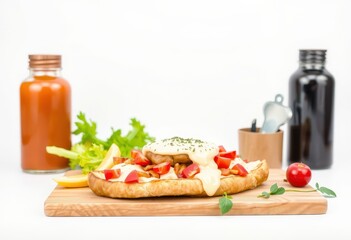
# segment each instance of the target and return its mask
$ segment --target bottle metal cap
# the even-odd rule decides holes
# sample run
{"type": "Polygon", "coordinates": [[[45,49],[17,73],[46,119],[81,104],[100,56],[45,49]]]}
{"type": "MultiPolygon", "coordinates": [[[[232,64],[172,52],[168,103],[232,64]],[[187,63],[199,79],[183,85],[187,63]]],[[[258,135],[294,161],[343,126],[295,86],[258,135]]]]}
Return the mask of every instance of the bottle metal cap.
{"type": "Polygon", "coordinates": [[[301,49],[299,52],[299,58],[301,62],[306,63],[311,63],[311,64],[315,63],[319,64],[318,63],[322,64],[324,63],[326,58],[326,54],[327,50],[321,49],[301,49]]]}
{"type": "Polygon", "coordinates": [[[29,60],[29,67],[32,68],[61,68],[61,55],[51,55],[47,54],[43,55],[39,55],[35,54],[37,55],[30,55],[28,56],[29,60]]]}

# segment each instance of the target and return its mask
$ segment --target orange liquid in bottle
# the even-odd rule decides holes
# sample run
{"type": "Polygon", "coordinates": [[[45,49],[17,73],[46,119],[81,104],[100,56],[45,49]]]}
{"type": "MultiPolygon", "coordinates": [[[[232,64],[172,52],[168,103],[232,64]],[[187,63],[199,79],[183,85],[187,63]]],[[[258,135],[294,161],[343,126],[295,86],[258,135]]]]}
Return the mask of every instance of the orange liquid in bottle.
{"type": "Polygon", "coordinates": [[[54,155],[49,154],[45,151],[47,146],[58,146],[69,150],[71,146],[71,91],[69,83],[64,79],[51,74],[46,70],[37,75],[35,72],[31,77],[21,84],[20,90],[21,130],[21,163],[23,171],[28,172],[54,172],[66,170],[68,167],[68,160],[54,155]]]}

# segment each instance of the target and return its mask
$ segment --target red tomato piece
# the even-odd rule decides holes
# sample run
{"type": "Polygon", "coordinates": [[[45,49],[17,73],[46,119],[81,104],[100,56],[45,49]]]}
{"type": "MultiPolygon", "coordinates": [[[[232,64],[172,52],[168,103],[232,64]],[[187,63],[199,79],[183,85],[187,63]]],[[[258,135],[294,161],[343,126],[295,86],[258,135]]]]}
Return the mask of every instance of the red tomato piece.
{"type": "Polygon", "coordinates": [[[236,151],[231,151],[227,152],[221,152],[220,151],[219,156],[229,158],[233,160],[236,158],[236,151]]]}
{"type": "Polygon", "coordinates": [[[198,164],[194,163],[188,166],[182,171],[182,175],[186,178],[190,178],[194,176],[198,173],[200,172],[200,168],[198,164]]]}
{"type": "Polygon", "coordinates": [[[135,164],[137,164],[141,166],[146,166],[152,163],[151,162],[151,161],[143,155],[141,151],[137,150],[132,150],[131,153],[131,155],[133,159],[135,164]]]}
{"type": "Polygon", "coordinates": [[[238,171],[238,175],[241,176],[245,177],[248,173],[246,169],[240,164],[235,164],[237,165],[234,165],[232,169],[238,171]]]}
{"type": "Polygon", "coordinates": [[[133,160],[136,156],[137,155],[141,154],[142,153],[141,150],[136,149],[132,149],[134,150],[131,150],[131,158],[133,158],[133,160]]]}
{"type": "Polygon", "coordinates": [[[214,157],[214,161],[215,161],[219,169],[220,168],[229,168],[230,164],[232,160],[232,159],[226,157],[218,156],[218,155],[214,157]]]}
{"type": "Polygon", "coordinates": [[[222,152],[226,152],[226,150],[223,145],[219,145],[221,146],[218,146],[220,154],[222,152]]]}
{"type": "Polygon", "coordinates": [[[117,178],[121,175],[121,170],[119,169],[105,169],[104,171],[105,179],[107,180],[117,178]]]}
{"type": "Polygon", "coordinates": [[[125,180],[125,183],[138,183],[138,178],[139,180],[138,174],[136,170],[132,170],[134,171],[131,171],[128,175],[125,180]]]}
{"type": "Polygon", "coordinates": [[[182,172],[179,172],[177,176],[179,178],[185,178],[185,177],[182,172]]]}
{"type": "Polygon", "coordinates": [[[162,162],[164,163],[157,164],[157,165],[153,167],[153,170],[157,173],[161,175],[168,173],[170,169],[171,165],[169,162],[162,162]]]}
{"type": "Polygon", "coordinates": [[[292,186],[297,187],[303,187],[307,185],[310,181],[312,176],[310,167],[303,163],[291,163],[287,169],[286,173],[286,177],[288,181],[292,186]]]}

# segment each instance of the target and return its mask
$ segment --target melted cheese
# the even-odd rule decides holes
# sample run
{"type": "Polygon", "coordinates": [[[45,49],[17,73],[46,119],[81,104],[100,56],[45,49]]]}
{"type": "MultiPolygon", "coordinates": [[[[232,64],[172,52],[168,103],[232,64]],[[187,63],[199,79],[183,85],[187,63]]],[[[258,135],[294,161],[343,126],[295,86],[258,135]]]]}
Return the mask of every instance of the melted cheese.
{"type": "Polygon", "coordinates": [[[233,161],[231,161],[231,163],[229,167],[229,169],[231,169],[235,166],[233,165],[239,164],[243,166],[247,171],[248,172],[250,172],[256,169],[256,167],[257,169],[260,163],[260,160],[255,161],[246,163],[246,162],[241,159],[242,158],[237,158],[233,161]]]}
{"type": "Polygon", "coordinates": [[[205,191],[208,196],[214,195],[220,185],[220,181],[221,171],[217,167],[213,159],[218,153],[218,146],[212,143],[205,142],[200,140],[191,138],[187,139],[177,137],[173,137],[175,138],[166,139],[149,144],[143,147],[143,155],[148,151],[152,152],[156,154],[166,155],[170,155],[187,154],[193,162],[198,164],[200,168],[200,172],[195,177],[201,180],[205,191]]]}
{"type": "Polygon", "coordinates": [[[208,196],[213,196],[216,192],[220,185],[221,177],[221,171],[216,168],[218,167],[204,166],[200,166],[200,173],[198,173],[195,177],[201,180],[201,181],[208,196]]]}
{"type": "Polygon", "coordinates": [[[160,179],[178,179],[178,178],[175,172],[173,167],[171,167],[168,173],[161,175],[160,174],[160,179]]]}
{"type": "Polygon", "coordinates": [[[244,166],[248,172],[250,172],[258,168],[261,161],[259,160],[255,161],[246,163],[246,165],[244,166]]]}

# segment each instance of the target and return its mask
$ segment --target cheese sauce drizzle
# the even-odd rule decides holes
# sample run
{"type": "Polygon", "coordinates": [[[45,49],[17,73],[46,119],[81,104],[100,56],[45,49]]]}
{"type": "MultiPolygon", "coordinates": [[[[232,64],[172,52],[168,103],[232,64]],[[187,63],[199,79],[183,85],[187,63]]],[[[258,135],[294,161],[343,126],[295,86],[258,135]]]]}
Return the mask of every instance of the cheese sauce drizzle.
{"type": "Polygon", "coordinates": [[[208,196],[213,196],[219,187],[220,183],[221,172],[214,161],[214,157],[218,154],[219,150],[217,145],[200,140],[191,138],[186,138],[174,137],[172,138],[166,139],[145,145],[143,149],[143,154],[149,151],[155,154],[170,155],[187,154],[193,162],[198,164],[200,168],[200,173],[194,176],[201,180],[205,191],[208,196]]]}

